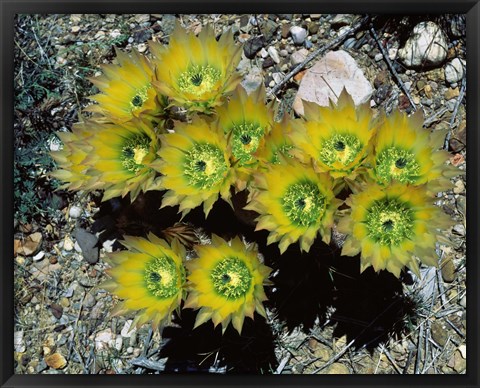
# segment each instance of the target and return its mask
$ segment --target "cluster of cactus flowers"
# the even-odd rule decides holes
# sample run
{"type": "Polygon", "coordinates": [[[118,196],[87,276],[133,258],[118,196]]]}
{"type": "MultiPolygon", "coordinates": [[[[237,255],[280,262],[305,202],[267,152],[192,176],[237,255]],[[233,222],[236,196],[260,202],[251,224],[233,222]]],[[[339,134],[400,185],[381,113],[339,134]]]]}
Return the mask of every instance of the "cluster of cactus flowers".
{"type": "MultiPolygon", "coordinates": [[[[341,251],[342,256],[360,256],[360,271],[372,266],[375,271],[386,270],[398,277],[405,266],[419,275],[419,262],[432,266],[438,265],[435,247],[441,232],[452,224],[450,219],[435,203],[437,193],[452,186],[450,178],[458,174],[457,169],[447,163],[450,154],[441,148],[446,133],[422,128],[423,118],[421,112],[409,117],[405,113],[378,114],[367,104],[356,106],[345,90],[327,107],[304,101],[305,115],[297,119],[285,113],[279,121],[274,119],[275,103],[267,104],[263,86],[248,95],[240,84],[242,77],[237,71],[242,48],[236,44],[229,30],[217,40],[212,26],[205,27],[197,37],[177,24],[168,44],[149,42],[150,58],[135,51],[130,55],[117,51],[118,64],[102,65],[103,75],[91,79],[101,93],[91,97],[96,103],[89,106],[91,117],[74,125],[71,132],[58,133],[64,148],[51,154],[59,166],[53,176],[64,182],[64,188],[75,191],[104,190],[103,200],[128,196],[132,202],[140,193],[155,190],[165,192],[158,207],[178,206],[182,217],[201,205],[206,218],[216,201],[225,201],[232,206],[232,192],[247,190],[248,200],[244,209],[256,212],[256,230],[269,230],[267,244],[277,243],[281,255],[291,244],[298,244],[298,249],[308,252],[317,237],[329,245],[333,228],[347,236],[341,251]],[[172,107],[186,112],[186,118],[166,129],[172,107]]],[[[228,242],[215,235],[211,236],[211,244],[194,246],[194,258],[187,258],[186,249],[178,239],[168,242],[150,233],[147,237],[124,236],[122,243],[126,249],[108,254],[110,279],[101,286],[123,299],[112,312],[118,314],[136,312],[135,325],[150,323],[157,328],[169,323],[173,312],[182,308],[198,309],[195,327],[211,320],[225,330],[230,323],[240,334],[245,317],[253,318],[255,311],[266,318],[264,286],[269,285],[271,268],[263,264],[255,244],[247,244],[239,236],[228,242]]]]}

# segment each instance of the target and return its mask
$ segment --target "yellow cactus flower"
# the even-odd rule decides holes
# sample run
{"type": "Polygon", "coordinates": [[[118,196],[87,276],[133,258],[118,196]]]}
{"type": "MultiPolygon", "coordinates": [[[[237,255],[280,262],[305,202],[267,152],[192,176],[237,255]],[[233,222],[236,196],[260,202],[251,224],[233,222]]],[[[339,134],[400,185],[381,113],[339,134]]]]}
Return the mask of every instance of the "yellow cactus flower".
{"type": "Polygon", "coordinates": [[[89,98],[99,103],[88,107],[85,110],[98,113],[104,116],[109,120],[113,122],[123,123],[141,115],[147,115],[153,118],[156,115],[161,115],[165,106],[164,97],[158,95],[152,84],[154,77],[154,70],[149,60],[144,56],[135,50],[129,55],[118,50],[116,51],[118,64],[112,64],[102,65],[103,74],[98,77],[88,78],[102,92],[89,98]]]}
{"type": "Polygon", "coordinates": [[[250,202],[244,209],[255,211],[260,214],[257,220],[256,230],[265,229],[270,231],[267,242],[269,244],[278,241],[281,254],[285,251],[290,244],[299,241],[301,250],[308,252],[317,234],[320,233],[323,241],[329,244],[331,236],[331,231],[334,221],[334,215],[341,201],[335,198],[332,179],[328,174],[315,172],[312,166],[305,165],[296,159],[282,158],[282,163],[270,165],[267,171],[260,171],[255,174],[254,190],[250,202]]]}
{"type": "Polygon", "coordinates": [[[161,136],[162,147],[158,154],[161,158],[151,165],[164,176],[160,177],[159,187],[169,191],[163,196],[162,207],[180,205],[179,210],[184,215],[194,208],[203,203],[206,217],[219,196],[230,204],[230,187],[234,179],[234,175],[230,165],[229,157],[225,138],[218,128],[212,127],[202,119],[195,117],[191,123],[178,123],[175,129],[175,133],[168,133],[161,136]]]}
{"type": "Polygon", "coordinates": [[[296,131],[291,134],[291,139],[300,151],[313,158],[317,172],[329,172],[333,178],[347,178],[353,181],[360,171],[362,165],[370,150],[370,143],[374,130],[374,123],[372,119],[372,111],[367,103],[357,107],[349,94],[343,89],[335,106],[332,102],[329,107],[323,107],[311,102],[304,102],[305,131],[296,131]]]}
{"type": "Polygon", "coordinates": [[[232,92],[241,79],[240,74],[235,71],[241,57],[241,46],[235,45],[231,30],[223,34],[217,42],[213,27],[209,25],[202,29],[197,38],[193,33],[188,34],[178,21],[167,47],[157,42],[150,42],[150,49],[154,57],[157,79],[153,84],[159,92],[173,100],[173,105],[182,106],[193,112],[211,113],[215,108],[223,103],[225,96],[232,92]]]}
{"type": "Polygon", "coordinates": [[[132,202],[141,193],[153,189],[156,171],[149,166],[156,158],[157,149],[159,145],[157,135],[148,123],[140,119],[134,119],[123,124],[99,123],[93,121],[88,124],[95,134],[88,140],[91,147],[90,155],[85,159],[85,163],[91,167],[87,172],[99,181],[97,188],[105,189],[103,201],[118,196],[125,197],[128,193],[132,202]]]}
{"type": "Polygon", "coordinates": [[[264,136],[264,146],[257,150],[253,155],[253,157],[262,162],[263,165],[268,164],[281,164],[281,154],[285,157],[294,157],[290,152],[296,148],[288,136],[295,131],[303,129],[303,121],[300,119],[294,119],[286,113],[280,122],[274,122],[271,131],[264,136]]]}
{"type": "Polygon", "coordinates": [[[58,168],[50,174],[64,183],[60,187],[75,191],[82,190],[92,190],[96,188],[96,178],[87,173],[89,167],[85,162],[86,157],[91,154],[92,148],[88,141],[94,134],[89,126],[82,123],[77,123],[73,125],[72,132],[58,132],[57,135],[62,142],[62,148],[57,151],[52,151],[51,155],[57,164],[58,168]]]}
{"type": "Polygon", "coordinates": [[[212,245],[196,246],[195,248],[198,258],[188,261],[186,265],[189,274],[187,278],[189,282],[189,294],[184,306],[186,308],[201,309],[196,316],[195,328],[212,318],[215,327],[221,323],[223,333],[230,322],[240,334],[246,316],[253,319],[255,310],[266,319],[266,313],[262,302],[267,300],[263,286],[270,283],[267,279],[272,269],[259,262],[258,253],[254,245],[247,247],[243,244],[239,237],[234,238],[230,245],[220,237],[212,235],[212,245]]]}
{"type": "Polygon", "coordinates": [[[435,245],[441,229],[447,228],[452,225],[449,217],[433,204],[434,198],[429,197],[425,186],[412,186],[396,182],[386,187],[376,184],[371,184],[365,187],[364,191],[351,195],[346,202],[351,208],[350,214],[343,217],[338,224],[338,231],[348,235],[342,248],[342,255],[353,256],[361,253],[361,271],[372,265],[376,272],[385,269],[398,277],[403,267],[407,266],[418,275],[418,265],[414,256],[427,265],[436,266],[438,262],[435,250],[435,245]]]}
{"type": "Polygon", "coordinates": [[[235,185],[238,191],[244,190],[249,180],[258,163],[254,153],[262,149],[265,143],[264,137],[269,133],[274,122],[273,115],[273,109],[265,103],[266,96],[264,86],[260,87],[249,95],[242,86],[238,86],[228,103],[222,106],[217,109],[218,117],[218,124],[224,131],[228,139],[229,146],[233,159],[237,177],[235,185]]]}
{"type": "Polygon", "coordinates": [[[132,312],[137,312],[133,324],[138,327],[148,322],[155,328],[170,323],[172,311],[178,308],[182,299],[185,295],[185,286],[186,282],[183,261],[186,255],[185,249],[177,240],[173,240],[172,245],[152,234],[148,234],[148,238],[125,236],[122,244],[128,249],[108,254],[108,260],[113,267],[105,271],[113,278],[99,286],[111,292],[123,300],[112,311],[113,316],[132,312]]]}
{"type": "Polygon", "coordinates": [[[372,166],[371,172],[374,179],[379,183],[386,185],[395,180],[405,184],[420,185],[427,183],[430,191],[434,193],[453,187],[450,178],[460,173],[458,169],[445,163],[449,158],[449,153],[444,150],[439,150],[443,145],[447,130],[442,130],[431,132],[422,128],[424,114],[419,111],[410,117],[400,112],[395,112],[385,119],[378,129],[375,144],[375,151],[370,159],[372,166]]]}

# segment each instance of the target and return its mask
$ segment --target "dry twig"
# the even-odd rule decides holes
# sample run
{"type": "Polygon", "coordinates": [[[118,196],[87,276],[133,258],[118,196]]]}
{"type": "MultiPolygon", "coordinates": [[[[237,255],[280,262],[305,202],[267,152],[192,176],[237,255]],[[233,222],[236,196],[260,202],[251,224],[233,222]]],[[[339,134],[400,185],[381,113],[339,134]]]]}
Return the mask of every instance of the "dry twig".
{"type": "Polygon", "coordinates": [[[462,84],[460,92],[456,102],[452,116],[449,125],[450,123],[450,129],[447,134],[446,139],[445,137],[444,149],[448,150],[450,138],[451,138],[451,132],[454,127],[454,124],[456,116],[458,112],[458,109],[464,96],[466,89],[466,74],[465,74],[462,80],[462,84]]]}
{"type": "Polygon", "coordinates": [[[369,29],[381,52],[390,70],[396,79],[398,83],[407,97],[414,111],[417,109],[413,100],[408,90],[403,82],[400,78],[391,61],[388,54],[383,46],[380,42],[377,34],[372,24],[369,29]]]}

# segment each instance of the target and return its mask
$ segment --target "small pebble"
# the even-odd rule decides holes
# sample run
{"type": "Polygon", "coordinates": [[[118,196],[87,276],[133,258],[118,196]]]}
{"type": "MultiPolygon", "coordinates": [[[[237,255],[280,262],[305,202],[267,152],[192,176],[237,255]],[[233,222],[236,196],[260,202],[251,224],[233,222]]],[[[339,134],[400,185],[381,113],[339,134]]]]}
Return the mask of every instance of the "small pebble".
{"type": "Polygon", "coordinates": [[[458,224],[453,227],[453,231],[457,234],[461,236],[464,236],[465,234],[465,226],[462,224],[458,224]]]}
{"type": "Polygon", "coordinates": [[[283,74],[278,72],[274,72],[276,73],[272,73],[272,77],[273,79],[276,84],[280,84],[282,82],[283,78],[283,74]]]}
{"type": "Polygon", "coordinates": [[[66,308],[70,306],[70,302],[68,298],[66,297],[62,297],[61,299],[60,297],[59,304],[64,308],[66,308]]]}
{"type": "Polygon", "coordinates": [[[127,320],[124,325],[124,326],[121,331],[121,336],[127,338],[131,337],[131,336],[136,330],[134,326],[132,329],[131,325],[132,327],[133,320],[127,320]]]}
{"type": "Polygon", "coordinates": [[[92,308],[96,303],[96,299],[95,298],[91,293],[87,293],[84,299],[83,305],[88,308],[92,308]]]}
{"type": "Polygon", "coordinates": [[[382,60],[383,58],[383,54],[381,53],[377,53],[379,54],[376,54],[374,58],[376,62],[378,62],[382,60]]]}
{"type": "Polygon", "coordinates": [[[80,217],[82,213],[82,209],[80,207],[76,206],[72,206],[69,211],[69,215],[70,217],[75,219],[80,217]]]}
{"type": "Polygon", "coordinates": [[[80,246],[77,241],[75,241],[74,246],[75,251],[79,253],[82,253],[82,250],[80,246]]]}
{"type": "Polygon", "coordinates": [[[37,262],[41,260],[45,257],[45,252],[41,251],[38,253],[32,258],[34,262],[37,262]]]}
{"type": "Polygon", "coordinates": [[[99,31],[95,34],[94,39],[103,39],[105,35],[105,32],[103,31],[99,31]]]}
{"type": "Polygon", "coordinates": [[[446,101],[445,105],[450,112],[453,112],[455,108],[457,101],[456,99],[453,99],[446,101]]]}
{"type": "Polygon", "coordinates": [[[139,357],[140,353],[141,355],[141,350],[139,348],[135,348],[133,351],[133,356],[135,357],[139,357]]]}
{"type": "MultiPolygon", "coordinates": [[[[121,31],[118,29],[114,29],[114,30],[110,32],[110,36],[114,39],[119,38],[117,37],[121,36],[121,31]]],[[[132,28],[133,29],[135,26],[132,27],[132,28]]]]}
{"type": "Polygon", "coordinates": [[[24,340],[24,332],[25,331],[22,330],[14,332],[14,347],[15,351],[21,353],[25,352],[26,348],[24,340]]]}
{"type": "Polygon", "coordinates": [[[454,187],[453,190],[454,193],[457,194],[463,193],[465,190],[465,185],[461,179],[456,182],[454,187]]]}
{"type": "Polygon", "coordinates": [[[390,48],[388,51],[388,55],[390,60],[392,60],[392,61],[396,59],[398,53],[398,49],[396,48],[390,48]]]}
{"type": "Polygon", "coordinates": [[[114,346],[117,351],[121,351],[123,344],[123,340],[121,336],[120,336],[115,339],[115,346],[114,346]]]}
{"type": "Polygon", "coordinates": [[[268,49],[268,53],[275,63],[280,63],[280,59],[279,54],[275,47],[271,46],[268,49]]]}
{"type": "Polygon", "coordinates": [[[294,44],[298,45],[302,45],[304,43],[307,36],[307,32],[304,28],[297,26],[292,26],[290,29],[290,33],[292,37],[294,44]]]}
{"type": "Polygon", "coordinates": [[[63,355],[59,353],[55,353],[46,357],[45,356],[45,361],[48,366],[54,369],[62,369],[67,365],[67,361],[63,355]]]}
{"type": "Polygon", "coordinates": [[[304,61],[308,55],[308,50],[307,50],[303,48],[292,54],[290,61],[291,60],[292,65],[296,66],[304,61]]]}
{"type": "Polygon", "coordinates": [[[350,38],[348,39],[344,42],[344,46],[346,49],[353,48],[354,44],[355,46],[356,40],[355,38],[350,38]]]}
{"type": "Polygon", "coordinates": [[[127,352],[128,354],[132,354],[134,350],[133,347],[132,348],[131,346],[127,348],[127,352]]]}

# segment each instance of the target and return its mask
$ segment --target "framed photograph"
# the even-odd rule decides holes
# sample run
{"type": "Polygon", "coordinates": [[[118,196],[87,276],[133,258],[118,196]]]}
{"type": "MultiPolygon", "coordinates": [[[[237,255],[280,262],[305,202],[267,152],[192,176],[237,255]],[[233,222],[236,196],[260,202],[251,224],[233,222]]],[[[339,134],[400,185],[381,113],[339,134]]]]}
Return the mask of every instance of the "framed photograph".
{"type": "Polygon", "coordinates": [[[228,4],[217,2],[26,2],[2,1],[2,158],[0,204],[2,209],[1,380],[2,387],[43,386],[110,386],[315,385],[339,386],[406,385],[477,386],[478,318],[478,110],[479,3],[475,2],[338,2],[334,4],[271,2],[228,4]]]}

